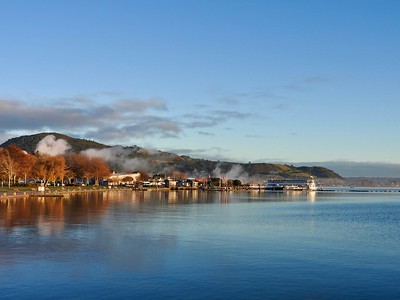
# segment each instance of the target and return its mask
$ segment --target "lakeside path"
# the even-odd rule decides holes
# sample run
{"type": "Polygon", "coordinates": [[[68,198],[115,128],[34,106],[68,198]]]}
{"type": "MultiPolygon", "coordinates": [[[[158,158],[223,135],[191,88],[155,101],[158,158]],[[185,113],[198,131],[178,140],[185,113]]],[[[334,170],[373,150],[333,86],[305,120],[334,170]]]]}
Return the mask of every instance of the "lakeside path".
{"type": "Polygon", "coordinates": [[[107,186],[80,186],[76,187],[72,186],[71,187],[49,187],[44,190],[46,191],[39,191],[37,187],[36,188],[30,187],[18,187],[10,188],[0,187],[0,200],[3,199],[27,198],[29,197],[33,198],[40,197],[66,197],[71,194],[78,193],[98,192],[117,191],[156,191],[161,192],[170,191],[170,188],[139,189],[134,189],[125,187],[115,186],[111,188],[107,186]]]}
{"type": "MultiPolygon", "coordinates": [[[[10,188],[0,187],[0,200],[5,199],[25,198],[32,197],[30,198],[43,197],[67,197],[71,194],[78,193],[96,192],[119,191],[125,191],[129,190],[134,191],[150,191],[155,192],[180,191],[168,188],[140,189],[135,189],[123,187],[112,187],[112,188],[104,186],[80,186],[76,187],[72,186],[70,187],[49,187],[44,191],[40,191],[36,188],[30,187],[26,187],[10,188]]],[[[319,193],[340,192],[349,193],[353,192],[358,193],[400,193],[400,188],[384,187],[330,187],[328,188],[322,188],[317,191],[313,191],[312,193],[318,192],[319,193]]],[[[245,189],[239,189],[235,190],[217,190],[217,192],[232,192],[239,191],[260,192],[266,190],[262,189],[253,190],[245,189]]],[[[309,192],[311,191],[279,191],[286,193],[298,193],[309,192]]],[[[204,190],[209,191],[215,192],[215,190],[204,190]]],[[[273,191],[266,191],[267,192],[275,192],[273,191]]]]}
{"type": "Polygon", "coordinates": [[[52,187],[48,188],[44,191],[38,191],[38,189],[25,187],[21,188],[0,188],[0,199],[18,198],[31,197],[64,197],[68,195],[73,193],[90,192],[102,192],[110,190],[109,188],[105,187],[91,187],[93,186],[88,187],[84,186],[85,187],[52,187]]]}

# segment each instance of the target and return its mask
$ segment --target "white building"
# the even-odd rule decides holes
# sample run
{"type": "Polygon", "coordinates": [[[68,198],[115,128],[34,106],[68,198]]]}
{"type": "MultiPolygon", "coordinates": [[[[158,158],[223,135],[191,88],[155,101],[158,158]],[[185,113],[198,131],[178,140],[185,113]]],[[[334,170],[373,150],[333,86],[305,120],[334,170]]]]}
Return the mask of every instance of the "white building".
{"type": "Polygon", "coordinates": [[[131,185],[136,183],[140,178],[141,173],[117,173],[113,172],[113,173],[108,179],[108,184],[111,185],[131,185]]]}

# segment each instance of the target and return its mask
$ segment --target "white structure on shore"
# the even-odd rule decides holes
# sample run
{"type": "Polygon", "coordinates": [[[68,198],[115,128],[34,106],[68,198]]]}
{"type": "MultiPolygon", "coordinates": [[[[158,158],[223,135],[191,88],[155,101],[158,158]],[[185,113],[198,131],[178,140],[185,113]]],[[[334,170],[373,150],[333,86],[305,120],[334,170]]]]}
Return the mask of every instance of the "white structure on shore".
{"type": "Polygon", "coordinates": [[[141,175],[139,172],[133,173],[117,173],[113,172],[113,173],[108,179],[108,185],[130,185],[135,183],[139,180],[141,175]]]}
{"type": "Polygon", "coordinates": [[[311,175],[308,179],[303,178],[299,179],[272,179],[267,181],[266,189],[269,190],[306,190],[313,191],[317,190],[317,187],[315,183],[314,179],[311,175]]]}

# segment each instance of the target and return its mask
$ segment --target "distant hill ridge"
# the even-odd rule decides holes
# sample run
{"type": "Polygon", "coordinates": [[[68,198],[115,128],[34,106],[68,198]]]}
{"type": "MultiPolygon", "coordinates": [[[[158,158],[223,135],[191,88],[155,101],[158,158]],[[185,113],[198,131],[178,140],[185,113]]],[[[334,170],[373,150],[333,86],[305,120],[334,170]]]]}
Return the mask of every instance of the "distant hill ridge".
{"type": "MultiPolygon", "coordinates": [[[[227,174],[224,176],[246,176],[246,178],[257,180],[264,180],[268,178],[275,177],[292,178],[313,176],[320,178],[341,179],[341,176],[329,169],[317,166],[308,167],[308,166],[295,167],[291,165],[282,164],[260,163],[246,163],[224,162],[201,159],[195,159],[188,156],[182,156],[172,153],[160,151],[148,151],[137,146],[123,147],[129,154],[124,154],[126,159],[133,159],[140,160],[145,167],[145,171],[154,174],[170,172],[173,170],[197,177],[214,176],[216,169],[220,175],[227,174]],[[238,169],[236,172],[231,171],[238,169]]],[[[99,150],[113,147],[93,141],[72,137],[62,134],[53,132],[22,136],[13,138],[0,145],[0,147],[6,147],[13,144],[29,153],[34,153],[39,142],[48,135],[53,135],[58,139],[64,139],[71,147],[71,151],[78,152],[90,149],[95,149],[99,150]]],[[[120,171],[125,167],[121,161],[112,165],[113,170],[120,171]]]]}
{"type": "Polygon", "coordinates": [[[103,144],[93,141],[84,139],[76,138],[71,137],[63,134],[52,132],[46,133],[40,133],[32,135],[28,135],[17,137],[12,138],[3,143],[0,147],[6,147],[13,144],[20,148],[29,153],[34,153],[36,150],[37,144],[45,137],[49,135],[54,135],[58,139],[63,139],[72,147],[72,151],[77,152],[83,151],[89,149],[101,149],[109,147],[103,144]]]}

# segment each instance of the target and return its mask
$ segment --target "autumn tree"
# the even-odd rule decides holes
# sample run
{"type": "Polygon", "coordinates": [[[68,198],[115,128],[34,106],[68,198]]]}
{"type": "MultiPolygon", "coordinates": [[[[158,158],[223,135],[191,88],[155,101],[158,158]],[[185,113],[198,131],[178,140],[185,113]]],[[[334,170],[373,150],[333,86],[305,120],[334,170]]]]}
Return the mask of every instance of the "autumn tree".
{"type": "Polygon", "coordinates": [[[35,160],[35,156],[29,154],[14,145],[11,145],[6,148],[0,148],[0,174],[8,180],[8,185],[11,186],[11,182],[16,182],[16,179],[24,178],[25,182],[27,177],[31,172],[32,166],[35,160]]]}
{"type": "Polygon", "coordinates": [[[140,181],[145,181],[149,180],[150,176],[147,172],[143,171],[136,171],[141,174],[140,175],[138,179],[140,181]]]}
{"type": "Polygon", "coordinates": [[[7,149],[11,157],[16,164],[17,168],[16,169],[15,176],[19,178],[17,179],[21,179],[23,178],[26,184],[26,178],[31,175],[32,166],[33,166],[37,158],[33,155],[29,154],[22,150],[18,147],[14,145],[10,145],[7,149]]]}
{"type": "Polygon", "coordinates": [[[100,179],[108,177],[111,173],[111,172],[105,160],[99,157],[90,157],[84,154],[80,153],[70,153],[65,156],[68,169],[71,172],[75,175],[75,178],[89,179],[93,178],[95,180],[95,184],[98,185],[100,179]]]}
{"type": "Polygon", "coordinates": [[[37,180],[43,180],[45,187],[49,181],[64,180],[65,170],[66,166],[64,157],[59,155],[60,156],[53,156],[43,155],[39,156],[32,168],[32,174],[37,180]]]}
{"type": "Polygon", "coordinates": [[[89,164],[89,160],[88,156],[82,154],[74,153],[68,153],[70,154],[65,155],[65,157],[67,168],[72,176],[76,179],[79,178],[86,178],[90,175],[88,174],[89,164]]]}
{"type": "Polygon", "coordinates": [[[102,158],[98,157],[92,157],[90,158],[89,159],[88,172],[89,176],[95,180],[95,184],[99,186],[99,180],[110,176],[111,172],[107,163],[102,158]]]}
{"type": "Polygon", "coordinates": [[[2,177],[7,179],[8,181],[8,187],[10,187],[13,179],[16,174],[18,166],[10,154],[9,150],[4,148],[0,148],[0,173],[2,177]]]}

